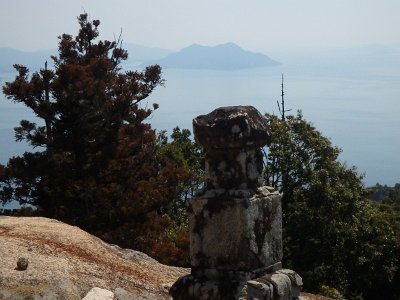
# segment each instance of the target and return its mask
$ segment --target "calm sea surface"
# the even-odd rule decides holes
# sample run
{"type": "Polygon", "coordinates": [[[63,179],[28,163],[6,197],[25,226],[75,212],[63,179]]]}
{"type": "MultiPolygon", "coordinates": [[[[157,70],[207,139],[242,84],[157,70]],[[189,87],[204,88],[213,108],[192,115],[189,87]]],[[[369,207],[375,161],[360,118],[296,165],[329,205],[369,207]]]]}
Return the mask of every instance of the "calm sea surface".
{"type": "MultiPolygon", "coordinates": [[[[152,116],[149,121],[157,130],[170,130],[176,126],[191,129],[191,120],[199,114],[205,114],[220,106],[239,105],[252,105],[262,112],[278,113],[276,101],[280,99],[281,74],[284,74],[285,100],[287,109],[301,110],[307,120],[312,122],[324,135],[330,138],[333,144],[343,149],[340,159],[350,166],[356,166],[359,172],[366,174],[365,181],[366,185],[372,185],[377,182],[390,185],[400,181],[400,68],[392,66],[376,67],[349,66],[340,68],[333,64],[329,66],[317,65],[310,66],[292,63],[288,65],[266,68],[259,68],[235,71],[186,70],[170,69],[163,70],[163,76],[166,80],[165,87],[160,87],[148,98],[148,106],[155,102],[161,106],[152,116]]],[[[21,119],[34,119],[30,111],[21,105],[13,103],[0,94],[0,163],[5,163],[10,156],[21,154],[28,145],[14,142],[13,129],[21,119]]],[[[12,74],[0,74],[0,85],[13,78],[12,74]]]]}

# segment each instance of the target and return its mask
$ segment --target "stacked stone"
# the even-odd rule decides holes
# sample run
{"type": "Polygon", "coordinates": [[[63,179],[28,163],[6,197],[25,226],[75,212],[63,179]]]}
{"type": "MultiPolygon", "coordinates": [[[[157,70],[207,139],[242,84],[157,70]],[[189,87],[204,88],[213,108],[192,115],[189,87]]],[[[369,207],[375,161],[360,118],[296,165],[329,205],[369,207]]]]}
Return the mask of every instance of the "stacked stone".
{"type": "Polygon", "coordinates": [[[191,274],[180,279],[172,286],[170,293],[175,300],[209,299],[293,299],[299,296],[301,285],[301,277],[291,270],[281,269],[282,251],[282,224],[281,195],[272,188],[260,186],[263,166],[263,156],[260,148],[270,142],[271,134],[265,119],[254,107],[248,106],[220,107],[207,115],[199,116],[193,120],[194,135],[198,143],[206,148],[206,167],[205,171],[206,185],[189,203],[190,222],[190,236],[191,274]]]}

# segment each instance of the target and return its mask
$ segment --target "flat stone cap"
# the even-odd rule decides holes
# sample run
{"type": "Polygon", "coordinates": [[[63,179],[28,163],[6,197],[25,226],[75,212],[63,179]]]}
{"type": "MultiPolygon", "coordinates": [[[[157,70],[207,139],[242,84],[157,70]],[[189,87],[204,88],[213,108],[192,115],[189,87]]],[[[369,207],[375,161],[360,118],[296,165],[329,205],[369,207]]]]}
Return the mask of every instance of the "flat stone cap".
{"type": "Polygon", "coordinates": [[[193,119],[193,127],[194,135],[198,143],[204,147],[210,149],[254,147],[261,147],[270,143],[271,135],[270,129],[265,118],[252,106],[231,106],[218,108],[206,115],[201,115],[193,119]]]}

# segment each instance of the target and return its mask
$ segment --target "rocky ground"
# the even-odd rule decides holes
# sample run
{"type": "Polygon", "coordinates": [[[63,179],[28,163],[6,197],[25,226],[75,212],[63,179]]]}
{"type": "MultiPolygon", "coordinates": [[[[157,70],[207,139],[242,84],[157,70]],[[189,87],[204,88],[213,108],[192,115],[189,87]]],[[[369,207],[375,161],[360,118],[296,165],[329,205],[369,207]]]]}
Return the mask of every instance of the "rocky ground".
{"type": "Polygon", "coordinates": [[[332,298],[324,297],[325,296],[316,295],[308,293],[302,293],[299,300],[333,300],[332,298]]]}
{"type": "Polygon", "coordinates": [[[113,291],[116,299],[168,299],[168,288],[179,277],[188,273],[188,269],[176,268],[163,265],[144,254],[133,250],[126,250],[110,245],[80,229],[52,219],[33,217],[12,217],[0,216],[0,299],[82,299],[94,286],[113,291]],[[18,270],[17,261],[22,257],[28,259],[28,266],[26,270],[18,270]]]}
{"type": "MultiPolygon", "coordinates": [[[[191,270],[163,265],[143,253],[110,245],[80,229],[52,219],[36,217],[14,217],[0,216],[0,299],[21,300],[52,300],[56,299],[65,300],[81,300],[91,289],[96,287],[114,292],[114,300],[124,300],[169,299],[168,292],[169,288],[179,277],[188,274],[191,270]],[[28,264],[25,270],[26,259],[28,264]]],[[[306,300],[324,300],[330,298],[303,293],[299,299],[306,300]]]]}

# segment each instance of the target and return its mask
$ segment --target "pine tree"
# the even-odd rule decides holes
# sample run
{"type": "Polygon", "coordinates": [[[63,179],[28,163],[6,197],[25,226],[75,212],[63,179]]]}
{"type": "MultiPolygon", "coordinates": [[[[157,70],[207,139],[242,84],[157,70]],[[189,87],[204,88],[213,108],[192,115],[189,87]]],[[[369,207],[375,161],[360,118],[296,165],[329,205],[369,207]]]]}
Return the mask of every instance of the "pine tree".
{"type": "Polygon", "coordinates": [[[68,223],[75,224],[108,240],[122,245],[144,250],[151,246],[151,240],[164,230],[165,224],[161,216],[163,207],[176,199],[181,193],[178,182],[187,175],[159,152],[155,131],[145,121],[158,106],[154,104],[152,108],[147,108],[146,99],[157,86],[162,85],[161,68],[157,65],[149,66],[143,71],[122,71],[121,62],[127,59],[128,54],[121,46],[121,38],[116,41],[98,40],[100,21],[89,21],[87,14],[81,14],[78,18],[80,28],[77,36],[64,34],[59,37],[58,55],[52,57],[55,70],[50,70],[46,63],[43,69],[30,75],[28,69],[21,65],[15,65],[18,74],[13,82],[6,83],[3,90],[8,99],[22,103],[29,107],[40,121],[36,123],[23,120],[15,130],[17,141],[25,140],[39,152],[26,152],[22,157],[11,158],[6,167],[0,168],[0,195],[3,202],[14,200],[36,206],[42,215],[57,218],[68,223]]]}

